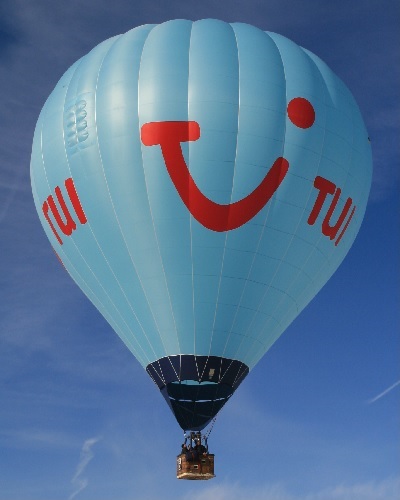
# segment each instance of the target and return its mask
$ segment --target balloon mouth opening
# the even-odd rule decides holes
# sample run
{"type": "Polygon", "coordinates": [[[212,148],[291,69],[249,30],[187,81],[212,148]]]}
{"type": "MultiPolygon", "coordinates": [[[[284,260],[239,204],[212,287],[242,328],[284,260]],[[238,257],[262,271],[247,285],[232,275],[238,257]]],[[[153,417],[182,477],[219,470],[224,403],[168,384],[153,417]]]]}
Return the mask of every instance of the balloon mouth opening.
{"type": "Polygon", "coordinates": [[[237,360],[214,356],[176,355],[161,358],[149,364],[146,369],[149,374],[160,390],[182,430],[203,430],[221,409],[247,375],[249,371],[248,366],[237,360]]]}

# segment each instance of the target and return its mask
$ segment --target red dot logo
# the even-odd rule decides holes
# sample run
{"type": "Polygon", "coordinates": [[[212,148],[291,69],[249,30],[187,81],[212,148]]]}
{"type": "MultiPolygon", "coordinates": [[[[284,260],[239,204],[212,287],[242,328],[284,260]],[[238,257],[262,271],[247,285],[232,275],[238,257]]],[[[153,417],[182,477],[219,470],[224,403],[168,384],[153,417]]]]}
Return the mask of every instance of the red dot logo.
{"type": "Polygon", "coordinates": [[[306,129],[311,127],[315,120],[315,111],[311,103],[307,99],[300,97],[296,97],[289,102],[287,109],[287,113],[289,118],[293,124],[300,128],[306,129]]]}

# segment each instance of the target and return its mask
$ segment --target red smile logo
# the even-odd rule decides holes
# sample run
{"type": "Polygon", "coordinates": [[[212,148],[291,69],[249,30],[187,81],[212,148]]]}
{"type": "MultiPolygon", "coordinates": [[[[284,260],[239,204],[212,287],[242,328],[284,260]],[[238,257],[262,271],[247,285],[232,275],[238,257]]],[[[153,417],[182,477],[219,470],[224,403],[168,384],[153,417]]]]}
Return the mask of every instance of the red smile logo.
{"type": "MultiPolygon", "coordinates": [[[[278,157],[261,182],[248,196],[236,202],[224,205],[213,202],[202,193],[193,179],[185,162],[180,144],[181,142],[194,141],[200,139],[200,128],[198,123],[194,121],[166,121],[162,122],[152,122],[144,124],[141,129],[141,139],[144,145],[149,146],[160,145],[165,164],[172,181],[182,200],[195,219],[208,229],[220,232],[235,229],[245,224],[257,214],[271,198],[282,182],[288,172],[289,164],[285,158],[278,157]]],[[[287,110],[290,121],[300,128],[308,128],[314,123],[315,115],[313,107],[306,99],[297,98],[290,101],[287,110]]]]}

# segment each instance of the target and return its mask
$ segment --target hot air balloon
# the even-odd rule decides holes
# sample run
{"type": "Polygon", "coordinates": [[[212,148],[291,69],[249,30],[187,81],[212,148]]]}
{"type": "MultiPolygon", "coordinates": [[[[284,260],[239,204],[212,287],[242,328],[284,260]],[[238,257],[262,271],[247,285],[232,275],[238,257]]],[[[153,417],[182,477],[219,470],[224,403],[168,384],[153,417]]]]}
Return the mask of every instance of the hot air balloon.
{"type": "Polygon", "coordinates": [[[370,189],[372,165],[368,135],[358,107],[349,90],[318,57],[282,36],[244,24],[209,19],[200,21],[176,20],[156,25],[144,25],[103,42],[75,63],[62,77],[42,108],[35,131],[31,162],[31,182],[36,209],[47,236],[71,277],[100,311],[158,387],[182,429],[200,433],[218,413],[250,371],[337,269],[352,245],[362,222],[370,189]]]}

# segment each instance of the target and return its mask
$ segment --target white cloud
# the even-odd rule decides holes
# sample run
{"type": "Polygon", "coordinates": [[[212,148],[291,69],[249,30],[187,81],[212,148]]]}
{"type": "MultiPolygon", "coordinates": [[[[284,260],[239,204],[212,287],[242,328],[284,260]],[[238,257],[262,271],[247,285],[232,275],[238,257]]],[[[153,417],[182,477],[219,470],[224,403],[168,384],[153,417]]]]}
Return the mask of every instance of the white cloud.
{"type": "Polygon", "coordinates": [[[93,446],[102,438],[100,437],[96,437],[85,440],[82,447],[81,451],[80,458],[75,474],[72,479],[71,482],[74,488],[74,492],[70,495],[69,500],[71,500],[74,498],[83,490],[88,486],[88,479],[82,476],[85,470],[89,463],[93,459],[94,455],[92,450],[93,446]]]}
{"type": "Polygon", "coordinates": [[[245,498],[250,498],[253,500],[397,500],[400,495],[400,478],[390,478],[380,481],[371,481],[364,483],[349,485],[340,485],[324,489],[318,492],[314,492],[302,494],[291,493],[287,491],[285,487],[279,484],[271,485],[264,485],[260,487],[244,487],[237,484],[230,484],[211,486],[207,487],[201,491],[185,496],[182,500],[207,500],[211,498],[214,500],[241,500],[245,498]]]}
{"type": "Polygon", "coordinates": [[[200,492],[194,493],[192,492],[183,499],[186,500],[206,500],[210,498],[214,500],[241,500],[245,498],[250,498],[253,500],[294,500],[294,497],[288,494],[283,487],[278,484],[276,485],[266,485],[259,487],[243,487],[236,483],[236,484],[210,486],[200,492]]]}

